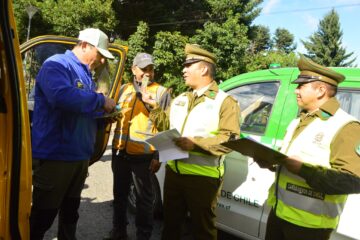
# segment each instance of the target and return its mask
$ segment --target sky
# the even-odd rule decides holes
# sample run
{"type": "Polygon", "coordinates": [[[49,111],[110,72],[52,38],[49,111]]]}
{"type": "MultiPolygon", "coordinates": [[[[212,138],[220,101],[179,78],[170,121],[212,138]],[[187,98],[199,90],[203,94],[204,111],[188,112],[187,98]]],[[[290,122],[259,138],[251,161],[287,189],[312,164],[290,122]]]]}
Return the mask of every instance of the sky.
{"type": "Polygon", "coordinates": [[[325,15],[333,9],[339,14],[340,26],[343,33],[342,40],[342,46],[346,48],[346,53],[353,52],[355,53],[351,57],[357,57],[357,59],[354,63],[360,68],[360,0],[264,0],[260,6],[262,7],[262,13],[255,19],[254,24],[259,25],[263,25],[269,27],[272,37],[277,28],[284,28],[294,35],[295,41],[297,45],[296,51],[300,53],[305,53],[307,52],[300,40],[308,41],[310,36],[317,31],[319,25],[319,21],[323,19],[325,15]]]}

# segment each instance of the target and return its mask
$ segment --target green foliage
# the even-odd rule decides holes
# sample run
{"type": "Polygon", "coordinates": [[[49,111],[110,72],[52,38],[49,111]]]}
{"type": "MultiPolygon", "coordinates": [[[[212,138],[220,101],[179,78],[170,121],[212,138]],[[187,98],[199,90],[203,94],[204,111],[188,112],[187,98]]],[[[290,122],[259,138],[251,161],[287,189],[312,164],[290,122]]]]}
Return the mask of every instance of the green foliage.
{"type": "Polygon", "coordinates": [[[239,15],[235,15],[222,24],[211,22],[206,22],[203,29],[197,31],[197,34],[192,37],[190,41],[198,44],[214,53],[217,58],[217,69],[216,78],[220,80],[225,80],[235,75],[242,73],[245,69],[244,56],[249,42],[247,36],[247,28],[245,25],[239,24],[239,15]]]}
{"type": "Polygon", "coordinates": [[[223,22],[235,15],[238,15],[238,23],[243,24],[249,27],[255,18],[260,14],[261,10],[258,6],[264,1],[262,0],[240,0],[242,1],[236,0],[207,0],[208,4],[210,5],[211,9],[210,15],[214,21],[218,21],[223,22]]]}
{"type": "Polygon", "coordinates": [[[193,35],[196,29],[200,28],[203,24],[203,19],[208,18],[209,7],[205,0],[158,0],[153,0],[149,1],[143,0],[133,0],[129,1],[114,1],[114,8],[120,21],[117,31],[122,37],[126,38],[132,34],[138,22],[143,21],[147,22],[151,28],[151,35],[155,36],[158,31],[167,31],[169,32],[178,31],[185,35],[193,35]]]}
{"type": "MultiPolygon", "coordinates": [[[[37,7],[40,11],[34,17],[31,31],[34,32],[33,36],[48,34],[64,35],[69,36],[77,36],[80,30],[89,27],[93,27],[101,29],[107,33],[111,33],[118,23],[115,13],[112,7],[113,0],[63,0],[59,1],[55,0],[46,0],[42,1],[31,1],[31,4],[37,7]],[[42,26],[36,28],[33,26],[42,26]]],[[[30,2],[26,0],[15,0],[14,2],[17,19],[19,19],[18,24],[20,30],[21,39],[25,39],[28,20],[27,19],[27,15],[25,8],[30,2]]]]}
{"type": "Polygon", "coordinates": [[[138,52],[148,52],[145,47],[148,47],[149,35],[149,28],[147,23],[141,21],[138,25],[136,32],[131,35],[128,40],[125,44],[128,45],[129,49],[127,56],[126,66],[125,73],[123,77],[124,81],[127,82],[132,80],[132,74],[131,70],[132,64],[134,58],[138,52]]]}
{"type": "Polygon", "coordinates": [[[46,34],[54,34],[72,36],[77,36],[80,29],[88,27],[100,28],[110,36],[117,36],[115,42],[129,47],[123,80],[127,82],[132,80],[131,68],[133,59],[138,52],[149,52],[155,57],[155,80],[165,86],[173,89],[173,96],[187,90],[182,75],[184,57],[184,47],[186,43],[196,43],[214,53],[217,57],[217,68],[216,79],[224,80],[244,72],[267,68],[270,63],[278,62],[283,66],[296,66],[296,57],[291,48],[283,52],[276,52],[271,50],[272,44],[268,27],[262,26],[252,26],[252,22],[260,13],[259,5],[263,0],[157,0],[148,1],[144,0],[122,1],[109,0],[14,0],[14,4],[19,33],[22,39],[26,39],[28,16],[24,9],[30,3],[40,9],[34,16],[32,20],[31,37],[46,34]]]}
{"type": "Polygon", "coordinates": [[[250,30],[249,36],[250,38],[250,44],[249,49],[252,54],[253,54],[266,50],[270,50],[272,47],[272,42],[271,40],[269,27],[264,26],[260,25],[256,25],[258,26],[253,26],[250,30]]]}
{"type": "Polygon", "coordinates": [[[289,53],[295,50],[296,49],[296,45],[294,42],[294,35],[290,33],[287,29],[279,28],[277,28],[275,32],[274,40],[274,44],[275,48],[279,51],[282,51],[286,53],[289,53]]]}
{"type": "Polygon", "coordinates": [[[72,36],[77,36],[79,31],[88,27],[93,27],[101,29],[106,32],[111,32],[117,23],[114,12],[112,8],[112,0],[103,1],[105,0],[64,0],[60,1],[50,0],[45,0],[40,3],[39,6],[42,10],[42,16],[45,22],[51,22],[53,32],[59,34],[66,34],[72,36]]]}
{"type": "Polygon", "coordinates": [[[314,34],[309,37],[309,41],[302,41],[302,42],[307,50],[307,54],[305,55],[321,65],[337,67],[350,67],[357,58],[349,59],[353,54],[354,52],[346,53],[346,49],[342,46],[342,32],[340,28],[339,17],[335,10],[333,9],[321,20],[319,24],[318,29],[314,34]]]}
{"type": "Polygon", "coordinates": [[[156,67],[155,79],[160,83],[167,87],[171,88],[173,91],[173,95],[175,96],[182,92],[186,90],[187,87],[185,85],[182,76],[182,71],[184,59],[185,58],[184,51],[185,44],[188,42],[188,38],[180,34],[180,32],[158,32],[155,37],[156,39],[154,47],[153,55],[155,59],[156,67]]]}
{"type": "MultiPolygon", "coordinates": [[[[25,4],[23,1],[18,1],[14,0],[13,5],[14,9],[14,13],[16,21],[16,25],[19,37],[21,42],[25,39],[26,39],[27,30],[28,22],[28,16],[25,10],[26,5],[25,4]]],[[[33,17],[33,18],[36,17],[36,13],[33,17]]]]}
{"type": "Polygon", "coordinates": [[[264,69],[269,69],[270,64],[274,64],[275,63],[280,64],[281,67],[296,67],[297,65],[298,58],[297,58],[295,53],[292,53],[294,52],[288,54],[284,52],[279,51],[275,51],[271,50],[273,51],[263,51],[258,53],[254,55],[247,55],[246,59],[247,63],[246,68],[246,72],[249,72],[264,69]]]}

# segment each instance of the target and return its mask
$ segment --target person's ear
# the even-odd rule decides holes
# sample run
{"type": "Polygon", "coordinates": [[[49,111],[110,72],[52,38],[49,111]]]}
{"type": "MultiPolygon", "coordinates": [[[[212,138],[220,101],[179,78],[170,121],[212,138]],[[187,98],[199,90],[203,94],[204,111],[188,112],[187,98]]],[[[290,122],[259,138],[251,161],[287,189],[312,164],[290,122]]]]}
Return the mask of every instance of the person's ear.
{"type": "Polygon", "coordinates": [[[136,70],[137,66],[132,66],[131,70],[132,70],[133,75],[136,75],[136,70]]]}
{"type": "Polygon", "coordinates": [[[87,42],[82,41],[80,46],[81,46],[82,51],[85,52],[88,44],[87,42]]]}
{"type": "Polygon", "coordinates": [[[207,74],[209,70],[207,65],[203,64],[201,67],[201,75],[203,76],[207,75],[207,74]]]}
{"type": "Polygon", "coordinates": [[[317,88],[317,92],[318,98],[321,98],[327,95],[327,90],[326,86],[322,85],[324,84],[319,84],[319,86],[317,88]]]}

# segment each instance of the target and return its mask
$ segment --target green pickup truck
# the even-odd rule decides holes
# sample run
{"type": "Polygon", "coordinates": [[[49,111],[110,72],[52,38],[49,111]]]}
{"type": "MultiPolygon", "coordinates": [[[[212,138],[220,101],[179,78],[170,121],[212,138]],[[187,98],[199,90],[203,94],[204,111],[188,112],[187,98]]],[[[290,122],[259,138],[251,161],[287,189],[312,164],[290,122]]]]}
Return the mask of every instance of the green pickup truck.
{"type": "MultiPolygon", "coordinates": [[[[291,83],[299,74],[298,68],[277,68],[242,74],[225,81],[220,86],[223,90],[235,97],[241,105],[241,129],[242,133],[267,145],[272,148],[277,149],[281,146],[287,126],[299,113],[294,92],[297,85],[291,83]]],[[[225,160],[226,168],[224,183],[218,205],[217,212],[218,216],[217,221],[219,228],[245,239],[264,239],[267,218],[270,209],[265,204],[269,186],[273,183],[275,174],[265,169],[261,169],[252,159],[232,151],[225,160]]],[[[336,97],[340,102],[343,109],[360,120],[360,68],[332,68],[346,76],[345,82],[340,84],[336,97]]],[[[360,210],[360,195],[350,195],[343,213],[337,230],[333,234],[331,240],[340,240],[360,239],[360,230],[357,221],[360,210]]]]}

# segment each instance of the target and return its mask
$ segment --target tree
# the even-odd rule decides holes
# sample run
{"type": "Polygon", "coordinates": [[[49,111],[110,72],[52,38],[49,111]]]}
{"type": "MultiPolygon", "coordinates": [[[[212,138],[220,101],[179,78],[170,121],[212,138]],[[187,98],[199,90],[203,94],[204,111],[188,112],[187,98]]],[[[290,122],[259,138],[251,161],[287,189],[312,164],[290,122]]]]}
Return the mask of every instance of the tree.
{"type": "Polygon", "coordinates": [[[129,1],[114,1],[114,7],[120,22],[119,26],[117,27],[117,31],[122,38],[127,38],[133,32],[136,27],[137,22],[144,21],[148,23],[150,30],[150,35],[155,36],[157,32],[161,31],[170,32],[177,31],[187,35],[193,35],[196,29],[200,28],[204,24],[204,19],[208,18],[209,6],[205,0],[169,0],[165,1],[161,0],[133,0],[129,1]]]}
{"type": "MultiPolygon", "coordinates": [[[[253,57],[257,61],[259,54],[271,48],[269,29],[263,26],[252,26],[252,23],[261,11],[259,4],[264,0],[170,0],[166,1],[158,0],[95,0],[91,1],[77,0],[48,0],[44,1],[36,0],[15,0],[14,4],[18,12],[17,21],[19,25],[18,29],[24,38],[28,22],[25,7],[29,2],[40,9],[40,13],[35,15],[33,19],[34,26],[42,26],[31,28],[32,36],[47,34],[58,34],[76,37],[80,29],[87,27],[99,27],[111,37],[118,37],[114,42],[129,46],[124,81],[131,81],[132,77],[131,68],[133,58],[137,52],[146,52],[154,54],[156,66],[156,80],[168,87],[172,87],[175,95],[186,89],[182,77],[182,63],[184,59],[184,47],[186,43],[197,43],[214,53],[217,57],[217,70],[216,79],[225,80],[246,71],[253,57]]],[[[252,66],[263,67],[255,64],[252,66]]]]}
{"type": "Polygon", "coordinates": [[[321,65],[337,67],[347,66],[351,66],[357,58],[349,59],[353,54],[354,52],[346,53],[346,49],[342,46],[342,32],[340,28],[339,17],[336,11],[333,8],[320,22],[318,26],[318,30],[314,34],[309,37],[309,41],[302,41],[302,42],[307,50],[307,54],[305,55],[321,65]]]}
{"type": "Polygon", "coordinates": [[[249,51],[253,54],[266,50],[270,50],[272,46],[272,44],[270,36],[270,32],[269,27],[267,27],[260,25],[256,25],[256,26],[251,27],[249,36],[250,38],[250,42],[249,51]]]}
{"type": "Polygon", "coordinates": [[[127,38],[135,30],[137,21],[143,21],[147,22],[150,28],[150,35],[153,36],[160,31],[179,32],[183,35],[191,36],[196,33],[196,29],[200,29],[206,21],[212,21],[222,23],[226,21],[229,16],[239,13],[241,17],[239,19],[239,24],[243,24],[249,27],[254,19],[259,15],[261,10],[258,6],[264,0],[187,0],[169,0],[165,1],[161,0],[134,0],[128,1],[123,0],[114,2],[114,7],[120,22],[117,31],[122,38],[127,38]]]}
{"type": "Polygon", "coordinates": [[[188,37],[184,36],[179,32],[161,32],[156,33],[153,55],[155,59],[156,69],[156,75],[155,77],[156,81],[173,90],[173,95],[177,95],[185,91],[187,87],[185,86],[184,81],[182,75],[183,63],[185,58],[184,49],[185,45],[188,41],[188,37]]]}
{"type": "Polygon", "coordinates": [[[123,78],[126,83],[132,80],[132,74],[131,72],[132,62],[135,56],[139,52],[146,52],[152,54],[155,60],[155,78],[156,82],[163,84],[163,85],[172,89],[174,95],[177,95],[186,89],[181,73],[183,65],[182,64],[184,60],[184,49],[185,45],[188,41],[187,37],[183,36],[178,32],[165,32],[161,31],[156,34],[154,45],[149,45],[149,28],[147,23],[143,22],[139,22],[136,32],[129,37],[128,41],[116,40],[116,43],[129,46],[129,48],[124,76],[123,78]]]}
{"type": "Polygon", "coordinates": [[[289,53],[295,50],[296,49],[296,45],[294,42],[294,35],[290,33],[287,29],[279,28],[277,28],[275,32],[274,41],[274,46],[278,51],[282,51],[286,53],[289,53]]]}
{"type": "MultiPolygon", "coordinates": [[[[72,36],[77,36],[80,30],[89,27],[99,28],[110,35],[113,31],[118,22],[116,15],[112,7],[113,0],[94,0],[90,1],[76,0],[65,0],[59,1],[55,0],[39,1],[32,0],[31,4],[37,7],[40,11],[38,14],[34,15],[33,21],[33,26],[31,30],[34,36],[46,34],[50,34],[72,36]]],[[[24,9],[29,4],[29,0],[14,0],[15,10],[18,11],[16,16],[19,20],[18,27],[21,39],[24,40],[26,35],[27,21],[27,14],[24,9]]]]}
{"type": "Polygon", "coordinates": [[[132,74],[131,70],[132,64],[134,58],[138,52],[147,52],[151,53],[151,49],[148,44],[149,40],[149,28],[147,23],[140,21],[137,27],[136,33],[135,31],[128,39],[128,41],[124,41],[120,39],[116,39],[115,42],[124,45],[128,46],[127,60],[125,65],[125,69],[123,78],[125,82],[128,82],[132,80],[132,74]]]}
{"type": "Polygon", "coordinates": [[[259,6],[264,0],[206,0],[210,6],[211,10],[208,15],[210,16],[212,21],[216,21],[224,23],[228,19],[235,15],[238,15],[237,19],[239,24],[242,24],[250,28],[250,26],[256,17],[260,14],[261,10],[259,6]]]}
{"type": "Polygon", "coordinates": [[[246,58],[247,63],[246,66],[246,72],[250,72],[263,69],[269,69],[270,65],[275,63],[280,65],[282,67],[296,67],[297,65],[298,59],[295,53],[293,52],[290,53],[286,53],[282,51],[276,51],[272,50],[270,51],[264,51],[257,53],[253,55],[247,55],[246,58]]]}
{"type": "Polygon", "coordinates": [[[247,26],[238,23],[240,18],[239,13],[229,18],[225,22],[221,24],[210,21],[204,24],[204,29],[197,30],[197,34],[190,38],[191,43],[196,43],[209,50],[215,54],[217,58],[217,70],[216,77],[220,80],[225,80],[233,76],[245,71],[245,67],[244,56],[249,43],[247,36],[247,26]]]}

